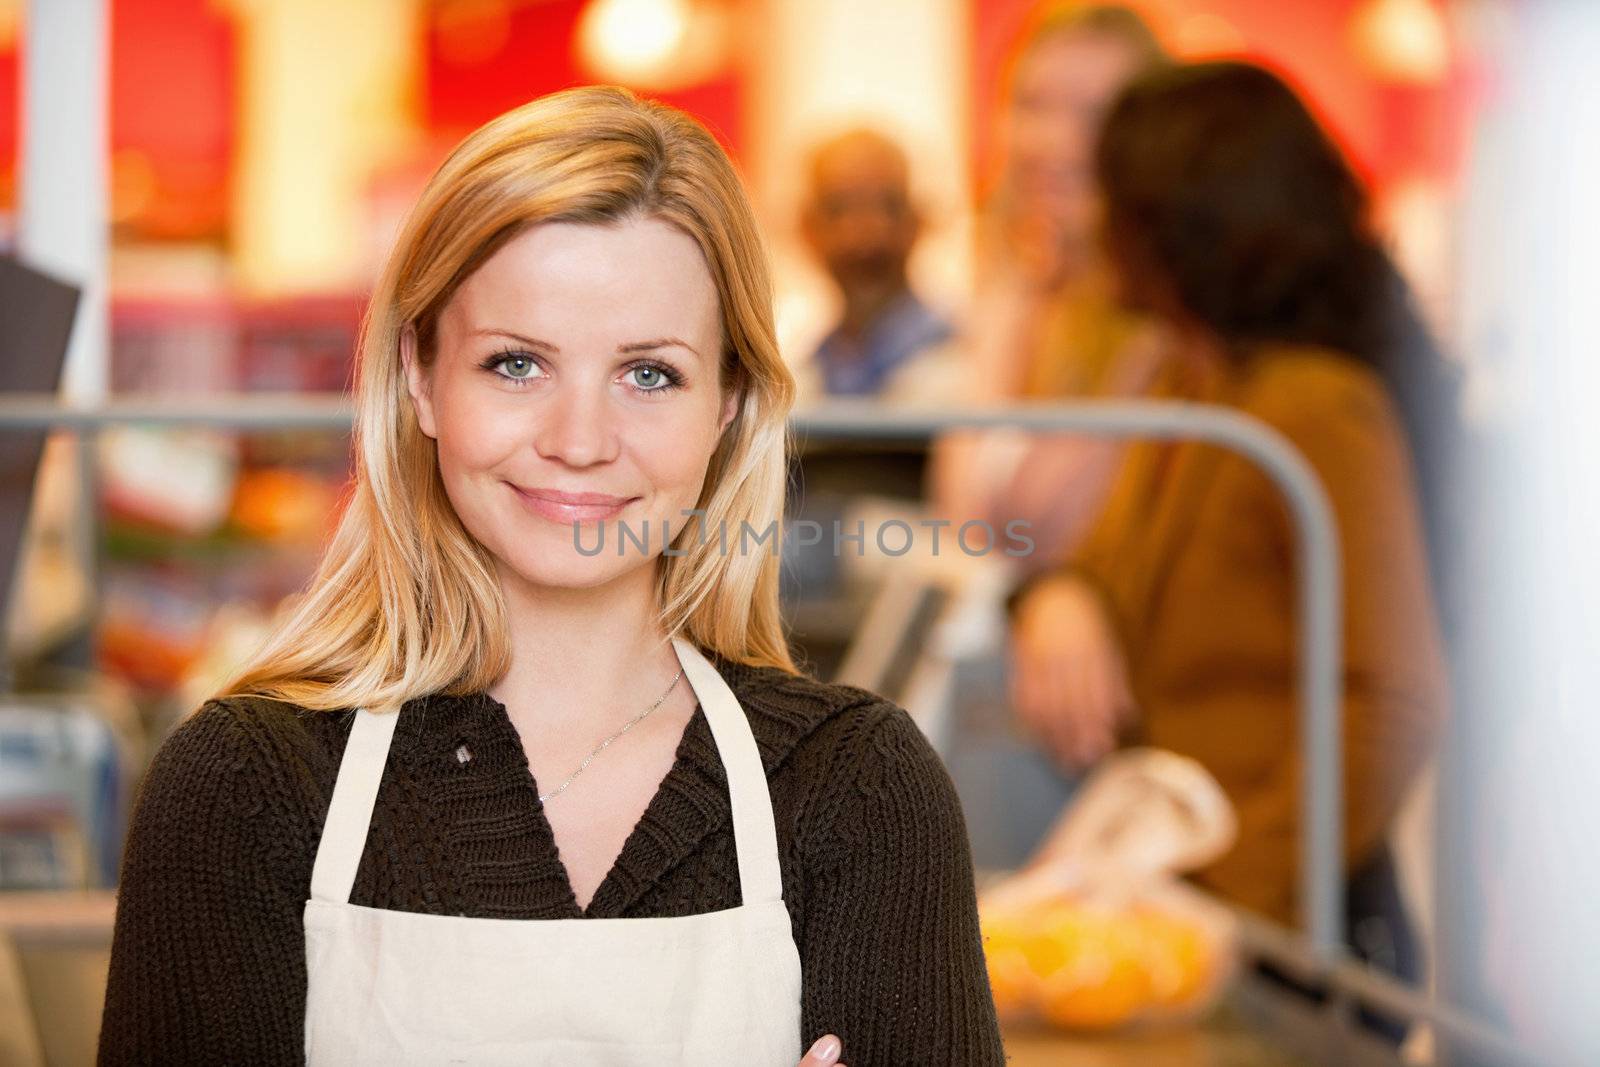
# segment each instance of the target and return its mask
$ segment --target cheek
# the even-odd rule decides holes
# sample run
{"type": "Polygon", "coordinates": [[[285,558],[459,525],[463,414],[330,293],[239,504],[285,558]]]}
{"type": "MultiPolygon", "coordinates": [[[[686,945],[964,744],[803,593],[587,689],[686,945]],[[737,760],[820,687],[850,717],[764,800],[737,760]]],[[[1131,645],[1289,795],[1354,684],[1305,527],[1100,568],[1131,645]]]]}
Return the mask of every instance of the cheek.
{"type": "Polygon", "coordinates": [[[715,417],[697,411],[691,416],[672,413],[650,426],[644,419],[626,433],[627,450],[635,466],[656,493],[684,507],[692,507],[700,489],[717,439],[715,417]]]}
{"type": "Polygon", "coordinates": [[[438,455],[442,474],[448,484],[497,466],[525,440],[526,433],[512,413],[499,410],[499,406],[480,397],[467,404],[460,391],[447,390],[435,395],[435,412],[438,455]]]}

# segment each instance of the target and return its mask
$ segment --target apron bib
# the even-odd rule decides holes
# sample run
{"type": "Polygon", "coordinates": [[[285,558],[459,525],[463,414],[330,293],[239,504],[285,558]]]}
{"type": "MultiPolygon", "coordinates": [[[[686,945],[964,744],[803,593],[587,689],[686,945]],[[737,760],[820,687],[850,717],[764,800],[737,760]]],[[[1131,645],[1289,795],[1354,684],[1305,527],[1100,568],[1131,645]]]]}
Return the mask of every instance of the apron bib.
{"type": "Polygon", "coordinates": [[[782,892],[774,820],[764,769],[744,711],[718,671],[691,643],[674,636],[676,653],[707,718],[728,779],[742,900],[738,907],[684,917],[511,920],[416,913],[354,905],[349,900],[398,714],[357,711],[315,859],[304,915],[308,980],[304,1052],[310,1065],[504,1064],[615,1067],[733,1063],[755,1067],[795,1067],[802,1055],[800,1027],[801,968],[782,892]]]}

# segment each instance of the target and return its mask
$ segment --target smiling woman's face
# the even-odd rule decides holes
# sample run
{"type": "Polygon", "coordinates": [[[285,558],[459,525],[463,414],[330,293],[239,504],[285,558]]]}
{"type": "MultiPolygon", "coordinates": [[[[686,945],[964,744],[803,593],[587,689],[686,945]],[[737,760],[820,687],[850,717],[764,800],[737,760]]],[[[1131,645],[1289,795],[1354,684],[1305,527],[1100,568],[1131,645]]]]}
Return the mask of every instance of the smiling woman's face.
{"type": "Polygon", "coordinates": [[[1006,120],[1010,172],[1021,211],[1059,222],[1073,241],[1087,240],[1096,200],[1092,179],[1092,157],[1103,114],[1124,84],[1137,72],[1140,58],[1131,45],[1105,33],[1069,29],[1036,41],[1019,63],[1006,120]]]}
{"type": "Polygon", "coordinates": [[[717,290],[695,240],[659,218],[643,218],[606,225],[554,222],[535,225],[505,244],[460,286],[440,314],[432,367],[422,368],[413,357],[410,334],[403,343],[410,389],[422,430],[436,441],[441,478],[452,505],[468,531],[508,569],[533,585],[573,587],[601,585],[661,554],[663,521],[674,535],[689,522],[682,512],[695,506],[720,433],[734,414],[735,397],[723,397],[719,373],[722,332],[717,290]],[[623,523],[639,541],[648,534],[648,555],[630,540],[619,558],[617,536],[623,523]],[[575,548],[573,522],[581,523],[581,544],[592,553],[604,525],[604,551],[587,556],[575,548]]]}

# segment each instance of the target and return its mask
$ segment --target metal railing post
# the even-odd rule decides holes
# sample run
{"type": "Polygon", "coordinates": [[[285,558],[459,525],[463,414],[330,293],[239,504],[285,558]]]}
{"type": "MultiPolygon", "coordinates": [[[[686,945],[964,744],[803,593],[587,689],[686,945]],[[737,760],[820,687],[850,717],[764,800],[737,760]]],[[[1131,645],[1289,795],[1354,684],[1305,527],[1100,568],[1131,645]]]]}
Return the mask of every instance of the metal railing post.
{"type": "Polygon", "coordinates": [[[1302,826],[1301,909],[1308,939],[1316,958],[1330,965],[1343,956],[1342,768],[1341,705],[1341,559],[1335,518],[1323,486],[1306,460],[1282,435],[1260,421],[1220,406],[1174,401],[1100,400],[1065,403],[1038,401],[991,409],[887,409],[872,402],[838,400],[794,415],[796,432],[808,437],[871,436],[875,438],[920,438],[959,428],[1005,427],[1042,432],[1072,432],[1099,436],[1194,439],[1224,447],[1256,463],[1289,501],[1298,550],[1299,671],[1301,696],[1301,745],[1305,771],[1301,783],[1302,826]]]}

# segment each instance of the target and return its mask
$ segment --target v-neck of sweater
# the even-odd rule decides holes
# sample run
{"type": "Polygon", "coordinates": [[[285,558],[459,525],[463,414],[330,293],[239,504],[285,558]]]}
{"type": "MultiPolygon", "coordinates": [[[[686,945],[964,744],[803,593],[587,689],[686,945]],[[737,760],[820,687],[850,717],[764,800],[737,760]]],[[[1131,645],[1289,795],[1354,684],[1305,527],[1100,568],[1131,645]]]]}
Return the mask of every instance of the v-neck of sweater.
{"type": "MultiPolygon", "coordinates": [[[[434,694],[404,703],[390,752],[396,765],[417,789],[437,797],[441,806],[492,790],[522,793],[522,829],[534,847],[534,879],[545,884],[558,904],[552,918],[611,918],[624,916],[644,892],[732,818],[727,775],[702,705],[698,702],[676,745],[674,760],[587,906],[580,908],[520,736],[504,704],[484,692],[461,695],[434,694]],[[464,765],[454,753],[465,743],[473,758],[464,765]]],[[[742,701],[766,774],[770,775],[814,724],[812,717],[796,713],[785,703],[745,698],[788,676],[782,671],[736,662],[707,651],[706,655],[742,701]]],[[[503,816],[495,815],[465,829],[489,835],[504,831],[503,816]]]]}

